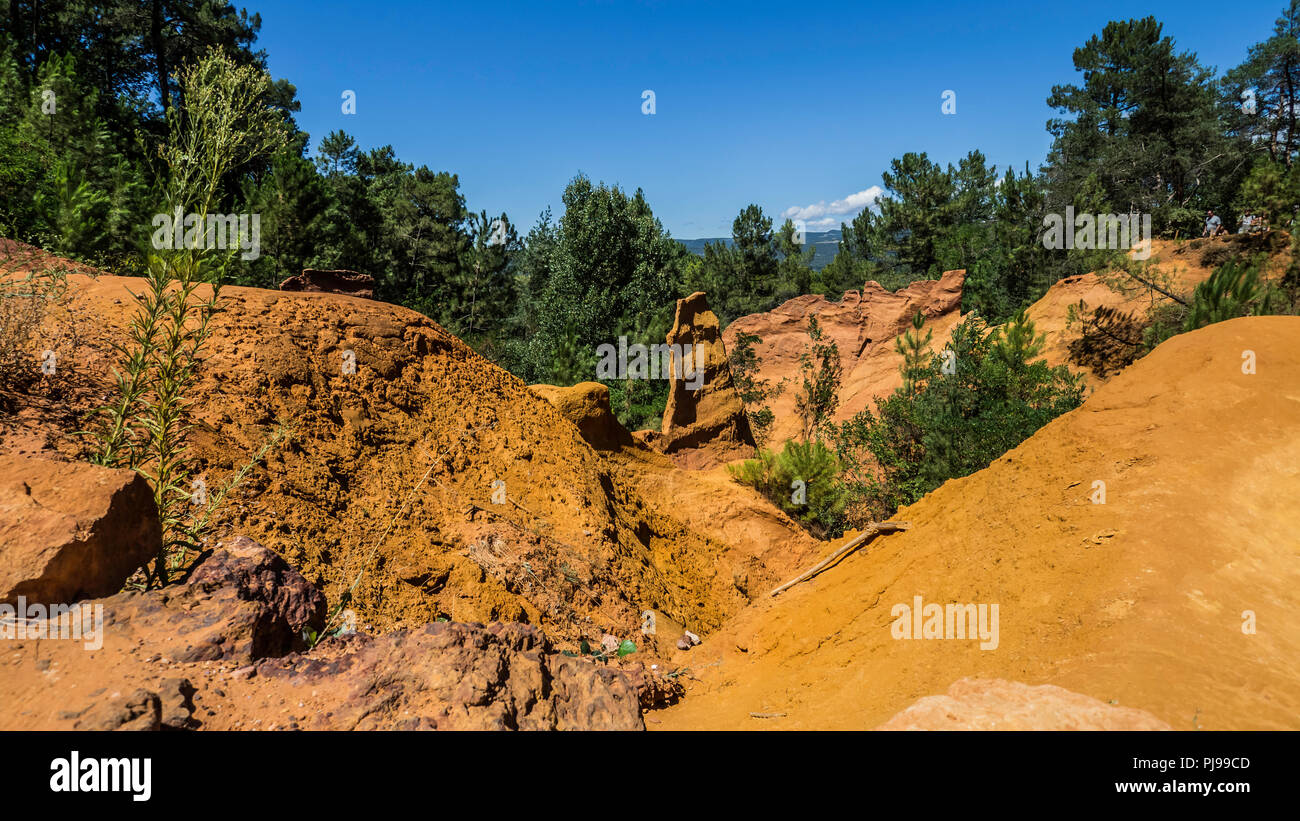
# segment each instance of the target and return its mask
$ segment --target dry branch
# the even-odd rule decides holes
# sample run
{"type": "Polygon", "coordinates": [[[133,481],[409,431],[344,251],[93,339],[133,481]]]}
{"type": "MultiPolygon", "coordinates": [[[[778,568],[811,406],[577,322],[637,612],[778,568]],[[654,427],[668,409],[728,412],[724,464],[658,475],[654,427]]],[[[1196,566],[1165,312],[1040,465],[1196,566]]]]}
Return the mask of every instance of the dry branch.
{"type": "Polygon", "coordinates": [[[843,557],[854,551],[877,535],[907,530],[910,526],[910,522],[885,522],[871,524],[861,533],[837,549],[833,554],[802,573],[793,579],[784,583],[771,591],[770,596],[775,596],[795,585],[817,575],[843,557]]]}

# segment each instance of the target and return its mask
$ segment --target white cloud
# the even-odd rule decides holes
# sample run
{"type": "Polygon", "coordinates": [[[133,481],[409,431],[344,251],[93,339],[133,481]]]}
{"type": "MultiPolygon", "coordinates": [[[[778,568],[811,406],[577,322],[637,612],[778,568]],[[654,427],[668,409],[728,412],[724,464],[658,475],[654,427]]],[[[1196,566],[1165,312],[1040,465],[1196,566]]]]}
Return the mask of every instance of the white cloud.
{"type": "Polygon", "coordinates": [[[844,219],[835,217],[824,218],[805,221],[805,230],[816,232],[827,231],[839,228],[844,219]]]}
{"type": "Polygon", "coordinates": [[[803,207],[791,207],[782,212],[782,219],[805,220],[808,230],[827,230],[836,226],[875,203],[884,191],[880,186],[872,186],[867,189],[851,194],[844,198],[829,202],[823,201],[803,207]]]}

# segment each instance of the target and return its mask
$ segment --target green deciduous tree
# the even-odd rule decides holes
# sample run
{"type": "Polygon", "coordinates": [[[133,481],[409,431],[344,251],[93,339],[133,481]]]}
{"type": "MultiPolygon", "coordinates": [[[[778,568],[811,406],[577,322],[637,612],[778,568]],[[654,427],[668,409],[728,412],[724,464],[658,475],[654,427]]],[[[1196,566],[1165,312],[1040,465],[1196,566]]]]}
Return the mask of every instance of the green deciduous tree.
{"type": "Polygon", "coordinates": [[[525,371],[530,378],[567,384],[575,375],[572,369],[561,369],[559,363],[587,362],[586,351],[594,367],[581,378],[594,379],[595,348],[602,343],[615,343],[617,335],[626,335],[632,343],[662,342],[685,251],[663,229],[640,190],[630,196],[617,186],[596,185],[580,174],[569,183],[563,195],[565,210],[553,232],[542,225],[532,234],[543,246],[524,255],[531,303],[537,328],[530,340],[525,371]]]}

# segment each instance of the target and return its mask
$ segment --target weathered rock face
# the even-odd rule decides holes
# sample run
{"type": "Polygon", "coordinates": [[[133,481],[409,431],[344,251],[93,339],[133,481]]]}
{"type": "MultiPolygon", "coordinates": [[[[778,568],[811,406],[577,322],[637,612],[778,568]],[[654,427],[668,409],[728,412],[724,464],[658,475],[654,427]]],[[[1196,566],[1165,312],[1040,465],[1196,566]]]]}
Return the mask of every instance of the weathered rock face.
{"type": "Polygon", "coordinates": [[[643,729],[637,692],[629,678],[614,668],[556,654],[540,631],[530,625],[434,623],[416,629],[395,631],[377,637],[358,634],[331,641],[309,656],[297,655],[259,663],[256,676],[276,690],[282,684],[297,691],[329,694],[329,709],[316,710],[310,729],[385,730],[477,729],[490,730],[620,730],[643,729]]]}
{"type": "Polygon", "coordinates": [[[585,382],[569,387],[540,384],[530,386],[530,390],[545,399],[567,419],[577,426],[584,440],[598,450],[617,450],[622,447],[635,445],[632,436],[618,421],[611,410],[609,387],[597,382],[585,382]]]}
{"type": "Polygon", "coordinates": [[[925,317],[927,329],[933,331],[932,350],[938,350],[945,344],[952,327],[959,321],[965,270],[946,271],[939,280],[919,280],[891,294],[876,282],[867,282],[861,291],[848,291],[839,302],[832,302],[820,295],[805,295],[790,300],[770,312],[740,317],[729,325],[721,337],[728,348],[734,346],[737,334],[743,332],[761,337],[753,349],[760,359],[759,376],[774,386],[785,378],[793,381],[769,403],[775,417],[770,437],[774,447],[798,435],[801,426],[795,412],[795,387],[800,371],[799,356],[810,343],[807,333],[808,319],[815,315],[824,334],[836,343],[839,350],[843,375],[836,420],[847,419],[870,405],[876,395],[887,395],[902,384],[898,369],[901,359],[893,349],[894,339],[907,330],[917,311],[925,317]]]}
{"type": "Polygon", "coordinates": [[[21,595],[30,603],[70,603],[86,597],[102,597],[118,591],[130,574],[158,554],[161,548],[161,530],[152,493],[144,478],[130,470],[113,470],[84,463],[59,461],[0,454],[0,603],[14,604],[21,595]]]}
{"type": "Polygon", "coordinates": [[[129,693],[117,692],[102,697],[87,708],[79,711],[65,711],[63,717],[73,721],[72,728],[78,730],[101,731],[145,731],[194,729],[196,725],[192,718],[195,707],[193,700],[196,690],[188,678],[166,678],[155,686],[153,691],[140,686],[129,693]]]}
{"type": "MultiPolygon", "coordinates": [[[[211,483],[231,476],[265,445],[277,419],[292,419],[293,436],[270,450],[213,519],[214,535],[245,533],[287,560],[334,602],[346,594],[363,630],[411,629],[443,618],[462,623],[523,622],[539,626],[558,649],[577,649],[582,638],[597,644],[604,634],[636,639],[638,653],[609,668],[645,665],[651,703],[664,702],[663,675],[677,632],[658,643],[637,636],[646,608],[706,636],[751,599],[801,569],[818,555],[819,545],[800,526],[752,490],[709,472],[675,470],[670,457],[633,447],[597,452],[553,405],[423,316],[397,306],[325,293],[295,293],[231,286],[225,290],[195,390],[193,453],[211,483]],[[505,482],[510,504],[493,504],[495,481],[505,482]]],[[[271,608],[195,581],[155,594],[115,598],[103,650],[98,652],[67,642],[8,640],[0,657],[0,727],[19,729],[72,726],[57,716],[111,701],[117,715],[151,715],[147,700],[125,709],[136,688],[160,696],[160,724],[170,712],[161,680],[187,677],[196,687],[197,720],[206,728],[308,724],[317,711],[336,708],[252,673],[257,662],[300,636],[271,608]],[[275,706],[261,712],[234,707],[252,688],[275,706]]],[[[80,418],[112,391],[113,343],[124,342],[138,278],[71,276],[66,308],[89,332],[66,359],[77,364],[84,403],[66,402],[67,393],[15,398],[19,414],[0,414],[0,441],[74,457],[81,452],[80,418]]]]}
{"type": "MultiPolygon", "coordinates": [[[[753,455],[754,441],[744,406],[735,390],[717,316],[709,309],[704,292],[697,292],[677,302],[674,326],[667,335],[668,345],[690,346],[695,369],[702,369],[702,377],[688,366],[679,368],[674,360],[670,374],[669,394],[659,437],[651,441],[666,454],[704,449],[714,454],[713,464],[753,455]]],[[[703,463],[691,463],[689,467],[704,467],[703,463]]]]}
{"type": "MultiPolygon", "coordinates": [[[[567,648],[605,632],[631,636],[645,608],[656,608],[707,632],[746,602],[727,581],[737,569],[776,583],[793,568],[789,544],[803,541],[800,527],[745,488],[729,483],[726,489],[639,449],[617,452],[595,450],[555,407],[426,318],[410,310],[374,301],[322,293],[304,294],[231,286],[221,291],[223,310],[216,318],[196,387],[192,454],[211,480],[221,481],[249,462],[273,434],[276,419],[292,419],[292,443],[273,447],[215,515],[213,533],[246,533],[302,570],[333,602],[350,590],[349,604],[361,620],[383,630],[434,621],[532,623],[567,648]],[[726,505],[705,516],[679,499],[702,492],[726,505]],[[510,504],[492,504],[496,482],[504,482],[510,504]],[[769,549],[775,538],[787,548],[769,549]]],[[[22,415],[0,414],[0,444],[78,454],[78,417],[112,393],[113,343],[126,341],[132,294],[143,286],[138,278],[73,276],[67,310],[94,333],[69,357],[84,374],[85,405],[18,402],[22,415]]]]}
{"type": "MultiPolygon", "coordinates": [[[[42,653],[33,655],[34,671],[27,658],[32,639],[18,634],[9,644],[15,651],[3,678],[16,692],[6,691],[1,701],[10,702],[25,716],[51,708],[35,727],[111,730],[191,729],[196,689],[191,680],[200,678],[198,666],[219,662],[239,665],[305,648],[303,629],[321,630],[325,620],[325,602],[321,593],[275,554],[247,538],[237,538],[219,549],[195,570],[186,584],[148,592],[129,592],[80,603],[86,615],[78,640],[50,633],[42,642],[42,653]],[[90,622],[98,610],[103,622],[90,622]]],[[[0,709],[0,726],[14,727],[16,717],[0,709]]]]}
{"type": "Polygon", "coordinates": [[[17,636],[0,656],[0,728],[15,729],[135,730],[229,728],[423,729],[642,729],[641,704],[663,703],[676,697],[675,684],[631,664],[627,670],[557,653],[538,628],[520,624],[435,623],[374,636],[355,632],[328,639],[309,651],[301,638],[304,628],[319,631],[325,626],[325,603],[319,592],[277,555],[244,537],[216,550],[184,584],[156,591],[125,593],[82,604],[103,609],[98,642],[17,636]]]}
{"type": "Polygon", "coordinates": [[[1053,685],[1032,686],[999,679],[963,678],[954,683],[945,695],[924,697],[875,729],[889,731],[918,730],[1127,730],[1134,731],[1171,730],[1170,725],[1143,710],[1117,706],[1053,685]]]}
{"type": "Polygon", "coordinates": [[[187,584],[158,591],[121,593],[103,600],[105,625],[122,636],[150,645],[159,655],[182,662],[227,660],[242,663],[280,655],[306,647],[302,632],[308,628],[318,631],[324,626],[326,603],[321,593],[280,557],[248,538],[233,539],[228,549],[219,549],[193,572],[187,584]]]}
{"type": "Polygon", "coordinates": [[[325,623],[326,605],[324,595],[276,554],[249,538],[241,536],[233,539],[197,568],[188,581],[189,587],[216,598],[231,592],[241,601],[254,604],[261,608],[257,627],[262,633],[261,640],[249,643],[255,657],[278,655],[298,647],[304,630],[320,631],[325,623]]]}
{"type": "MultiPolygon", "coordinates": [[[[66,711],[65,716],[74,720],[73,729],[92,731],[155,731],[162,728],[162,707],[160,694],[142,688],[138,688],[124,697],[120,692],[96,702],[84,711],[66,711]]],[[[189,713],[181,715],[182,724],[189,721],[189,713]]]]}
{"type": "Polygon", "coordinates": [[[302,274],[285,279],[278,288],[283,291],[321,292],[355,296],[372,300],[374,291],[374,279],[371,275],[345,270],[330,270],[304,269],[302,274]]]}

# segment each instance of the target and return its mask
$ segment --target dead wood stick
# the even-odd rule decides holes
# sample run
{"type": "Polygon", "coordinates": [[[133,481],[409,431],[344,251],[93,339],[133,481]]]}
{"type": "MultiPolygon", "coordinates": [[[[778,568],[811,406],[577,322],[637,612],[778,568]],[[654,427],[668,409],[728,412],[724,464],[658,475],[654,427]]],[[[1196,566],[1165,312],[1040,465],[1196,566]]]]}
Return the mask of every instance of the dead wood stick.
{"type": "Polygon", "coordinates": [[[795,585],[817,575],[839,559],[851,553],[876,535],[907,530],[911,524],[907,522],[884,522],[870,524],[866,530],[844,544],[831,555],[791,580],[786,582],[771,591],[770,596],[775,596],[795,585]]]}
{"type": "Polygon", "coordinates": [[[516,507],[535,518],[542,519],[539,516],[515,500],[508,497],[507,496],[507,500],[511,502],[516,507]]]}

